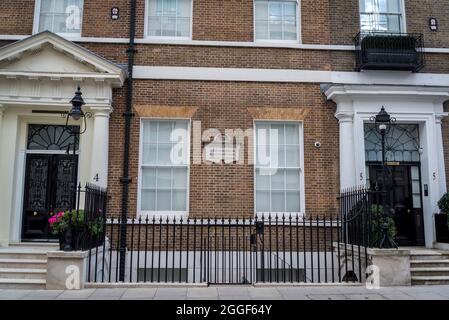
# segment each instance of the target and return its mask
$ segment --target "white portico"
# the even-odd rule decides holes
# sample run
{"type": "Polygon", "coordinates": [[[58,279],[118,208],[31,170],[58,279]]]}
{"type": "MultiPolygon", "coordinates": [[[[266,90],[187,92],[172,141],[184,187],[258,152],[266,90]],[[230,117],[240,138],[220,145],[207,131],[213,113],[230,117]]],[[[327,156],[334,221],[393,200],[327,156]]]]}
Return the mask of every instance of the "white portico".
{"type": "Polygon", "coordinates": [[[448,114],[443,112],[443,103],[449,99],[449,87],[413,86],[352,85],[334,85],[323,86],[324,92],[328,99],[337,103],[336,117],[339,121],[340,129],[340,184],[342,189],[361,185],[365,185],[369,173],[367,164],[365,143],[366,135],[366,125],[370,122],[370,118],[378,113],[383,105],[391,115],[397,119],[397,124],[416,126],[419,130],[417,137],[419,148],[419,161],[417,165],[420,171],[420,185],[422,197],[422,206],[418,205],[422,212],[424,225],[423,229],[426,247],[433,247],[435,242],[435,232],[433,214],[438,212],[437,202],[447,189],[446,182],[441,123],[441,119],[448,114]]]}
{"type": "Polygon", "coordinates": [[[83,109],[93,115],[87,121],[87,132],[81,136],[78,152],[78,181],[82,183],[91,182],[103,186],[107,186],[109,129],[109,116],[112,111],[112,89],[123,85],[125,73],[122,68],[77,45],[50,32],[44,32],[7,46],[0,48],[0,202],[1,206],[0,217],[0,247],[12,242],[22,241],[22,234],[25,178],[27,165],[27,155],[34,154],[67,156],[65,151],[49,145],[50,142],[62,146],[61,137],[67,138],[61,131],[66,121],[64,113],[71,109],[70,101],[79,84],[86,104],[83,109]],[[34,128],[44,128],[48,138],[44,137],[41,148],[38,143],[30,147],[30,126],[34,128]],[[47,133],[60,134],[58,139],[47,133]]]}

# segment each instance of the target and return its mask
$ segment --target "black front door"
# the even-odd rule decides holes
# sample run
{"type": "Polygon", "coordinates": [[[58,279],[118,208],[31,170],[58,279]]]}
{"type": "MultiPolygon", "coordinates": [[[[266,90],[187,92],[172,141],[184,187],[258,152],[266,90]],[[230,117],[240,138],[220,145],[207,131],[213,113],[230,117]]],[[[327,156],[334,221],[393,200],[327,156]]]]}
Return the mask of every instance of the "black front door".
{"type": "MultiPolygon", "coordinates": [[[[396,238],[396,242],[401,246],[421,246],[425,244],[421,190],[421,184],[419,164],[401,165],[389,166],[387,170],[385,188],[387,191],[385,202],[386,208],[393,216],[397,233],[396,238]]],[[[377,164],[369,165],[370,182],[373,189],[376,184],[381,188],[383,183],[383,170],[381,165],[377,164]]]]}
{"type": "Polygon", "coordinates": [[[26,161],[26,172],[25,179],[24,198],[22,232],[22,241],[29,241],[35,240],[40,241],[51,240],[55,238],[50,232],[48,222],[49,217],[53,214],[61,211],[65,211],[71,208],[72,199],[74,194],[73,189],[76,185],[78,155],[73,166],[73,155],[49,154],[28,154],[26,161]]]}

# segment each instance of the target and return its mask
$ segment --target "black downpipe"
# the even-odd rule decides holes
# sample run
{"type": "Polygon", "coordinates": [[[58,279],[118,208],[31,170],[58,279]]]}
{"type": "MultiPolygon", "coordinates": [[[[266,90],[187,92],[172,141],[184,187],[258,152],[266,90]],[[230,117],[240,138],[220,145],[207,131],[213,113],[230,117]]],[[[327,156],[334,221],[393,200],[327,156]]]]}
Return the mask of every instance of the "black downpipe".
{"type": "Polygon", "coordinates": [[[130,23],[129,46],[127,50],[128,62],[127,96],[126,103],[126,110],[123,116],[125,120],[124,150],[123,159],[123,176],[120,180],[122,187],[121,217],[122,222],[120,226],[120,268],[119,281],[124,282],[125,278],[127,235],[128,202],[129,194],[129,184],[131,183],[131,179],[129,176],[129,156],[130,142],[131,120],[134,115],[133,111],[133,76],[134,56],[136,52],[135,45],[136,10],[136,0],[130,0],[130,23]]]}

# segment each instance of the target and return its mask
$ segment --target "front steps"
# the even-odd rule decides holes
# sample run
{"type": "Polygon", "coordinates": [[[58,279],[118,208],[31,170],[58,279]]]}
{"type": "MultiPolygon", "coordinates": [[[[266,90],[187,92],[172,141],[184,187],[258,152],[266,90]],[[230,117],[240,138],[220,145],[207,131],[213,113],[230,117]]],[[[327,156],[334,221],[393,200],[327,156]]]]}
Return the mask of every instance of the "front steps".
{"type": "Polygon", "coordinates": [[[449,285],[449,252],[434,250],[412,250],[410,259],[411,269],[412,285],[449,285]]]}
{"type": "Polygon", "coordinates": [[[6,248],[0,248],[0,289],[45,289],[46,285],[47,267],[47,251],[56,250],[58,249],[57,245],[35,243],[25,244],[19,243],[21,244],[13,244],[6,248]]]}

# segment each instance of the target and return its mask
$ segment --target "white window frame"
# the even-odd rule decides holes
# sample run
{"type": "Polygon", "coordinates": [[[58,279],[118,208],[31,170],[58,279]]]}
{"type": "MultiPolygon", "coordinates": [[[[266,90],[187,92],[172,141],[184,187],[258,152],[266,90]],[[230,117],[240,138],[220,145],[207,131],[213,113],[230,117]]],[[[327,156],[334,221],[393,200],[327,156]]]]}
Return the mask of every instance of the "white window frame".
{"type": "MultiPolygon", "coordinates": [[[[33,28],[33,34],[36,34],[43,31],[39,31],[40,17],[41,0],[36,0],[35,3],[34,17],[33,28]]],[[[59,35],[66,38],[80,38],[82,35],[82,30],[84,14],[84,0],[82,0],[83,10],[80,19],[81,19],[80,23],[81,27],[79,33],[56,33],[59,35]]]]}
{"type": "Polygon", "coordinates": [[[253,193],[253,197],[254,213],[256,217],[260,217],[262,214],[266,217],[269,215],[273,217],[278,215],[279,219],[283,214],[295,216],[296,214],[299,218],[303,218],[305,215],[305,192],[304,157],[304,121],[300,120],[276,120],[258,119],[253,120],[253,142],[254,140],[253,147],[253,186],[254,184],[253,193]],[[298,213],[288,212],[257,212],[256,183],[257,159],[257,129],[256,125],[260,123],[277,124],[298,124],[299,136],[299,150],[300,154],[299,159],[300,168],[299,166],[300,178],[300,210],[298,213]]]}
{"type": "MultiPolygon", "coordinates": [[[[407,33],[406,13],[405,6],[405,0],[399,0],[400,12],[402,18],[400,28],[401,26],[401,33],[407,33]]],[[[360,1],[359,3],[359,17],[360,29],[362,32],[361,27],[361,18],[362,14],[370,14],[366,12],[361,12],[360,7],[360,1]]],[[[391,12],[379,12],[380,15],[385,14],[385,15],[392,14],[391,12]]],[[[374,31],[367,31],[365,32],[383,33],[383,31],[378,31],[372,30],[374,31]]],[[[388,31],[387,31],[384,33],[392,33],[388,31]]]]}
{"type": "MultiPolygon", "coordinates": [[[[137,193],[137,215],[144,217],[148,216],[151,217],[188,217],[189,213],[190,201],[190,162],[191,152],[190,148],[191,138],[191,118],[161,118],[143,117],[140,119],[139,142],[139,153],[137,193]],[[145,121],[186,121],[188,131],[187,135],[188,139],[187,146],[188,157],[187,168],[187,174],[186,201],[186,211],[158,211],[142,210],[141,202],[142,196],[142,170],[143,166],[142,162],[143,156],[143,135],[144,125],[143,125],[145,121]]],[[[175,167],[170,165],[156,165],[148,167],[156,167],[154,168],[163,167],[175,167]]],[[[178,166],[183,168],[186,166],[178,166]]]]}
{"type": "MultiPolygon", "coordinates": [[[[263,1],[261,1],[253,0],[253,39],[254,43],[268,43],[291,44],[301,44],[302,42],[301,29],[301,21],[302,23],[301,14],[301,2],[300,0],[292,1],[290,2],[296,2],[297,6],[296,14],[297,24],[297,28],[296,32],[297,34],[296,39],[292,40],[285,40],[257,39],[256,36],[256,2],[271,2],[267,0],[263,1]]],[[[285,2],[287,1],[280,0],[277,2],[285,2]]]]}
{"type": "Polygon", "coordinates": [[[146,39],[161,40],[192,40],[193,26],[193,4],[194,0],[190,0],[190,35],[187,37],[179,37],[173,36],[175,37],[163,36],[151,36],[148,34],[149,20],[149,1],[151,0],[145,0],[144,27],[144,38],[146,39]]]}

